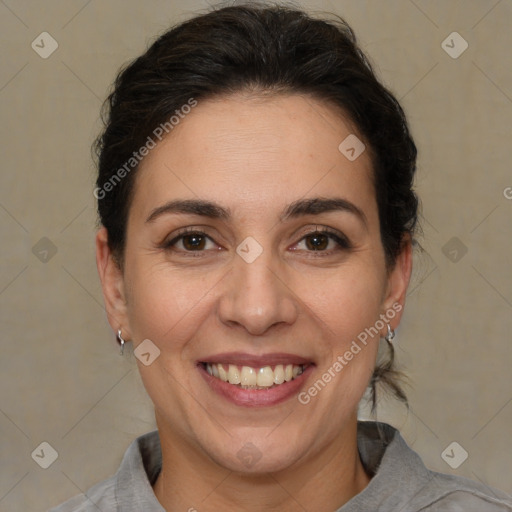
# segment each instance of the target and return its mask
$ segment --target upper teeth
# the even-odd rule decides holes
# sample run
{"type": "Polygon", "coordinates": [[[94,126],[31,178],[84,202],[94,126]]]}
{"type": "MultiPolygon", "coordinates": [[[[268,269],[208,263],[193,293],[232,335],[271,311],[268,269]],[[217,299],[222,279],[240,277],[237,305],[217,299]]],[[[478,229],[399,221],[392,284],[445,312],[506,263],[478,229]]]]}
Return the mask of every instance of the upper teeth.
{"type": "Polygon", "coordinates": [[[210,375],[219,378],[225,382],[243,387],[269,387],[290,381],[302,373],[305,367],[301,365],[276,365],[274,369],[269,366],[259,368],[255,368],[247,366],[242,366],[241,369],[237,366],[232,364],[227,365],[223,364],[218,364],[206,363],[206,369],[210,375]]]}

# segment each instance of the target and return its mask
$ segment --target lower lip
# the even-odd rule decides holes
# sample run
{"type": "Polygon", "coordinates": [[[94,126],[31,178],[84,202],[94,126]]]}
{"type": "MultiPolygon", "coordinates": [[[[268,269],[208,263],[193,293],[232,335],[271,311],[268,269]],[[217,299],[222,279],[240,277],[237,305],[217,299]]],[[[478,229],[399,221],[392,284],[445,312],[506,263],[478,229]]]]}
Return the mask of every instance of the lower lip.
{"type": "Polygon", "coordinates": [[[202,364],[198,364],[198,368],[201,374],[211,389],[215,392],[236,405],[248,407],[258,407],[275,405],[283,402],[298,394],[305,381],[313,369],[313,364],[309,364],[302,374],[292,380],[271,388],[265,389],[244,389],[212,376],[208,373],[202,364]]]}

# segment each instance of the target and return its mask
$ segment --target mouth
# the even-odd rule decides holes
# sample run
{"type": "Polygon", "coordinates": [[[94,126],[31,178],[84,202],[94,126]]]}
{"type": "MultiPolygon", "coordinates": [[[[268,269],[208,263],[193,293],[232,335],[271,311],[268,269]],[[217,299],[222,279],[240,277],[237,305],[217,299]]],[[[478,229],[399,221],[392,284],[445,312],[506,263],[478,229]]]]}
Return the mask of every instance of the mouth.
{"type": "Polygon", "coordinates": [[[275,405],[290,398],[298,393],[315,366],[314,361],[290,354],[270,354],[263,356],[255,356],[239,353],[228,353],[208,357],[202,361],[198,361],[197,366],[201,374],[212,391],[231,402],[237,405],[252,407],[275,405]]]}

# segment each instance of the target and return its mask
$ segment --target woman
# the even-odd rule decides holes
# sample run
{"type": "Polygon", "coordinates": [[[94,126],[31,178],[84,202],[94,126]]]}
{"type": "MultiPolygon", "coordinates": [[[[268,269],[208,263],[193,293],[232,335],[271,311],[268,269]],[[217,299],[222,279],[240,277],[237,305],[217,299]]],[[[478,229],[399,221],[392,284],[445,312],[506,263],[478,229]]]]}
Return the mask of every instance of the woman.
{"type": "Polygon", "coordinates": [[[99,139],[99,173],[95,192],[101,224],[96,241],[98,266],[109,320],[122,346],[132,340],[145,387],[154,404],[158,430],[138,438],[129,448],[116,475],[54,511],[268,510],[351,511],[512,511],[511,498],[465,479],[429,472],[395,429],[383,423],[357,421],[358,405],[368,386],[375,406],[378,381],[389,387],[399,399],[406,400],[393,367],[393,336],[401,318],[411,271],[411,245],[416,226],[418,202],[412,188],[417,152],[399,103],[377,80],[345,22],[325,22],[288,8],[239,6],[221,9],[192,19],[167,32],[118,76],[110,101],[105,131],[99,139]],[[379,339],[386,340],[388,358],[378,358],[379,339]]]}

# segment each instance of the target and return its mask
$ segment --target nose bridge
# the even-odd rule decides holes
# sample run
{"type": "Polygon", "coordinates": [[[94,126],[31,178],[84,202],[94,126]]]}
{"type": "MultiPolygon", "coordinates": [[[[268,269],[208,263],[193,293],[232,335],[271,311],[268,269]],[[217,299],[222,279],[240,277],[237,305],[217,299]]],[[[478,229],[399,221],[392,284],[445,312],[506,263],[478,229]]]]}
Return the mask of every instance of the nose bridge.
{"type": "MultiPolygon", "coordinates": [[[[264,250],[254,259],[244,257],[243,248],[248,249],[242,243],[239,247],[240,255],[236,255],[233,262],[233,269],[230,273],[227,287],[220,303],[219,313],[221,321],[227,324],[239,324],[252,334],[262,334],[271,326],[278,323],[294,323],[298,309],[292,293],[284,282],[286,276],[281,276],[273,264],[273,256],[270,250],[264,250]]],[[[255,248],[249,246],[249,252],[255,248]]]]}

